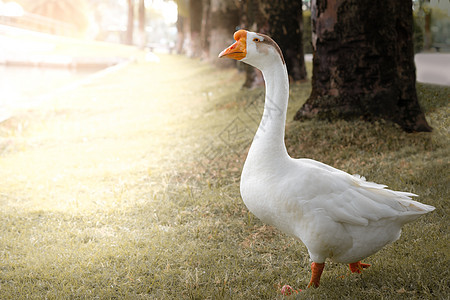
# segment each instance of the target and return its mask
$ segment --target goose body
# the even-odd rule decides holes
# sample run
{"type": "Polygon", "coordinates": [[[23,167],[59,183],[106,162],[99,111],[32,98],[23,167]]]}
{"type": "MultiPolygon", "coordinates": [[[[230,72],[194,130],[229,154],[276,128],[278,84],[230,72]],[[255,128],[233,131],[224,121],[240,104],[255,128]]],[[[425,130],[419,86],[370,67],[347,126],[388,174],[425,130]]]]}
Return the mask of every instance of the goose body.
{"type": "Polygon", "coordinates": [[[289,92],[289,86],[287,70],[281,51],[276,43],[269,36],[241,30],[234,34],[236,42],[221,53],[218,57],[228,57],[245,62],[261,70],[266,84],[266,93],[263,116],[244,165],[241,177],[240,190],[243,201],[249,210],[262,221],[275,227],[288,234],[300,239],[307,247],[312,263],[313,274],[309,286],[318,287],[325,260],[328,258],[335,262],[348,263],[352,271],[359,272],[370,265],[360,263],[361,260],[373,254],[389,243],[399,239],[403,225],[434,209],[434,207],[420,203],[411,199],[415,194],[390,190],[386,186],[366,181],[364,177],[352,175],[312,159],[294,159],[288,155],[284,142],[286,115],[289,92]]]}

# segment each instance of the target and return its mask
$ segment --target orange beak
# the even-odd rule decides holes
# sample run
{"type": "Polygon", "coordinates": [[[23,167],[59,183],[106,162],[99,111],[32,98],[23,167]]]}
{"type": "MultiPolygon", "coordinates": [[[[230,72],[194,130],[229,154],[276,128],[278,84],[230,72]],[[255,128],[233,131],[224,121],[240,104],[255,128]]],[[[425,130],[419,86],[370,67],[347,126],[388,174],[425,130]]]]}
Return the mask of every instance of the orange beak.
{"type": "Polygon", "coordinates": [[[219,54],[219,58],[226,57],[233,59],[240,60],[246,57],[247,52],[246,49],[246,43],[247,31],[243,30],[240,30],[236,32],[235,31],[234,38],[236,42],[224,50],[219,54]]]}

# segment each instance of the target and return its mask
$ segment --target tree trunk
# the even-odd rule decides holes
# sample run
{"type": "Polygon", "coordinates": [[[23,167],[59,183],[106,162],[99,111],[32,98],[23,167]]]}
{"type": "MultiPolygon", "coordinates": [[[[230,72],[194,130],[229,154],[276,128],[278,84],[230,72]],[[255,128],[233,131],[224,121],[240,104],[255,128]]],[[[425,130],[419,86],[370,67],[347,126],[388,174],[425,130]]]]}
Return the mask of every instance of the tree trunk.
{"type": "Polygon", "coordinates": [[[190,0],[189,3],[190,30],[190,56],[195,57],[199,57],[201,54],[201,38],[200,34],[202,27],[202,17],[203,13],[202,4],[203,0],[190,0]]]}
{"type": "Polygon", "coordinates": [[[406,131],[430,131],[431,127],[427,123],[418,103],[415,86],[415,71],[412,34],[413,25],[411,0],[403,0],[374,2],[370,0],[315,0],[312,9],[313,43],[314,49],[312,91],[308,100],[295,116],[296,120],[314,117],[327,119],[342,118],[358,118],[362,116],[368,119],[384,118],[396,122],[406,131]]]}
{"type": "Polygon", "coordinates": [[[138,15],[138,21],[139,27],[138,25],[139,31],[139,45],[141,49],[144,49],[146,44],[146,34],[145,30],[146,20],[145,1],[143,0],[139,0],[138,15]]]}
{"type": "Polygon", "coordinates": [[[128,4],[128,13],[127,26],[126,39],[125,43],[131,45],[133,44],[133,40],[134,22],[134,0],[127,0],[128,4]]]}
{"type": "Polygon", "coordinates": [[[178,54],[182,54],[185,40],[184,28],[185,18],[184,16],[180,15],[180,13],[178,13],[177,24],[176,22],[177,32],[176,52],[178,54]]]}
{"type": "Polygon", "coordinates": [[[217,59],[217,55],[225,48],[233,42],[233,35],[239,22],[239,11],[234,0],[211,0],[210,19],[211,28],[210,33],[210,56],[216,66],[223,67],[235,66],[235,61],[233,60],[217,59]]]}
{"type": "Polygon", "coordinates": [[[188,32],[187,28],[189,24],[189,17],[188,19],[189,11],[189,0],[177,0],[176,3],[178,7],[177,12],[178,12],[177,19],[176,28],[177,26],[177,32],[176,53],[179,54],[183,54],[185,49],[185,42],[186,36],[188,32]]]}
{"type": "Polygon", "coordinates": [[[432,10],[430,8],[426,8],[428,9],[424,10],[425,15],[424,22],[425,20],[424,29],[425,32],[424,37],[424,48],[427,50],[431,49],[432,43],[431,21],[432,17],[431,19],[432,10]]]}
{"type": "Polygon", "coordinates": [[[282,50],[290,78],[295,81],[306,79],[306,72],[303,47],[303,24],[302,1],[270,0],[272,1],[266,1],[265,12],[268,18],[267,20],[268,26],[268,33],[278,44],[282,50]]]}
{"type": "MultiPolygon", "coordinates": [[[[255,32],[268,33],[263,29],[267,24],[267,20],[263,13],[260,0],[246,0],[241,3],[240,9],[241,11],[241,27],[255,32]]],[[[261,71],[247,64],[243,64],[242,66],[245,72],[246,78],[242,88],[252,89],[259,86],[264,86],[264,80],[261,71]]]]}
{"type": "Polygon", "coordinates": [[[202,54],[201,55],[202,59],[209,59],[210,33],[210,14],[211,0],[203,0],[202,7],[202,18],[201,23],[200,38],[200,42],[202,54]]]}
{"type": "MultiPolygon", "coordinates": [[[[302,36],[303,32],[302,1],[266,0],[247,0],[243,2],[242,9],[243,12],[241,20],[245,27],[251,30],[267,34],[273,38],[278,44],[282,50],[286,63],[290,79],[296,81],[306,79],[306,69],[305,67],[302,36]]],[[[246,80],[244,87],[251,88],[264,84],[260,73],[250,66],[246,66],[246,80]]]]}

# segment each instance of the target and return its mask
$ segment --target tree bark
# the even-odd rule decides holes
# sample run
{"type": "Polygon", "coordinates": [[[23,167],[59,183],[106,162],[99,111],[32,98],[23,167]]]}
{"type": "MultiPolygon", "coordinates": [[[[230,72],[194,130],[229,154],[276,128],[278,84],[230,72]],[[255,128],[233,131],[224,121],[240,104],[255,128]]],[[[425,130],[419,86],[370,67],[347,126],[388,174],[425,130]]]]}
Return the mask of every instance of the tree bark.
{"type": "Polygon", "coordinates": [[[126,39],[125,43],[131,45],[133,44],[133,40],[134,22],[134,0],[127,0],[128,6],[128,13],[127,26],[126,39]]]}
{"type": "Polygon", "coordinates": [[[236,28],[239,23],[239,11],[234,0],[211,0],[210,17],[210,22],[211,26],[210,33],[210,40],[209,51],[215,65],[219,67],[228,67],[236,65],[234,60],[217,59],[217,55],[225,48],[229,45],[233,43],[233,34],[237,28],[236,28]]]}
{"type": "Polygon", "coordinates": [[[406,131],[431,131],[418,102],[415,86],[416,81],[412,35],[413,22],[411,0],[403,0],[374,2],[370,0],[313,0],[312,14],[313,46],[314,50],[313,65],[312,91],[308,100],[295,116],[296,120],[315,117],[326,119],[345,118],[387,119],[396,122],[406,131]]]}
{"type": "Polygon", "coordinates": [[[266,2],[265,12],[268,17],[267,21],[268,25],[268,33],[278,44],[282,49],[290,79],[296,81],[301,80],[305,80],[307,75],[305,66],[303,46],[303,24],[302,1],[271,0],[266,2]]]}
{"type": "MultiPolygon", "coordinates": [[[[257,32],[266,33],[267,30],[263,29],[267,24],[266,18],[263,14],[263,10],[260,5],[262,4],[260,0],[246,0],[241,3],[240,9],[241,11],[241,27],[249,30],[257,32]]],[[[242,87],[245,88],[251,89],[255,88],[259,86],[264,86],[264,80],[261,71],[247,64],[243,64],[242,67],[245,72],[245,81],[242,87]]]]}
{"type": "Polygon", "coordinates": [[[139,47],[144,50],[146,43],[146,31],[145,33],[146,18],[145,1],[143,0],[139,0],[138,13],[138,21],[139,27],[138,25],[139,33],[139,47]]]}
{"type": "Polygon", "coordinates": [[[202,7],[203,3],[203,0],[190,0],[189,3],[190,30],[190,56],[195,57],[199,57],[201,54],[201,38],[200,34],[202,27],[202,19],[203,11],[202,7]]]}
{"type": "Polygon", "coordinates": [[[179,54],[183,54],[185,50],[185,42],[186,36],[188,33],[189,17],[188,19],[189,11],[189,0],[176,0],[177,5],[178,7],[177,11],[178,11],[176,27],[177,27],[177,32],[176,53],[179,54]]]}
{"type": "Polygon", "coordinates": [[[210,54],[209,52],[210,40],[210,14],[211,0],[203,0],[202,5],[202,18],[201,22],[200,39],[200,43],[202,52],[201,57],[204,59],[208,59],[210,54]]]}
{"type": "MultiPolygon", "coordinates": [[[[241,22],[250,30],[267,34],[273,38],[278,44],[282,50],[286,63],[290,79],[294,81],[302,80],[306,79],[306,72],[303,48],[303,32],[302,1],[268,0],[245,0],[242,6],[243,13],[241,22]]],[[[258,71],[255,71],[253,67],[246,66],[246,80],[244,87],[251,88],[264,84],[261,76],[258,71]]]]}
{"type": "Polygon", "coordinates": [[[432,12],[431,9],[427,8],[424,12],[425,13],[424,22],[425,22],[424,27],[425,34],[424,35],[424,48],[428,50],[431,49],[432,43],[431,21],[431,16],[432,12]]]}

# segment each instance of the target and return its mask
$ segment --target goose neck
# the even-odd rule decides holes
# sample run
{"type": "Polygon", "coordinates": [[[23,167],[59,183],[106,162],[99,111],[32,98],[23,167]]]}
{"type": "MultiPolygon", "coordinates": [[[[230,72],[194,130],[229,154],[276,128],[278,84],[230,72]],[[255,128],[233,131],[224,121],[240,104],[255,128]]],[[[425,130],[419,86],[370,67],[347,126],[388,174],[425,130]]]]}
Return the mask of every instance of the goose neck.
{"type": "Polygon", "coordinates": [[[266,87],[266,91],[264,109],[263,115],[254,142],[260,147],[267,151],[272,152],[276,155],[287,154],[284,141],[286,116],[289,93],[289,84],[286,66],[280,62],[273,64],[262,71],[266,87]]]}

